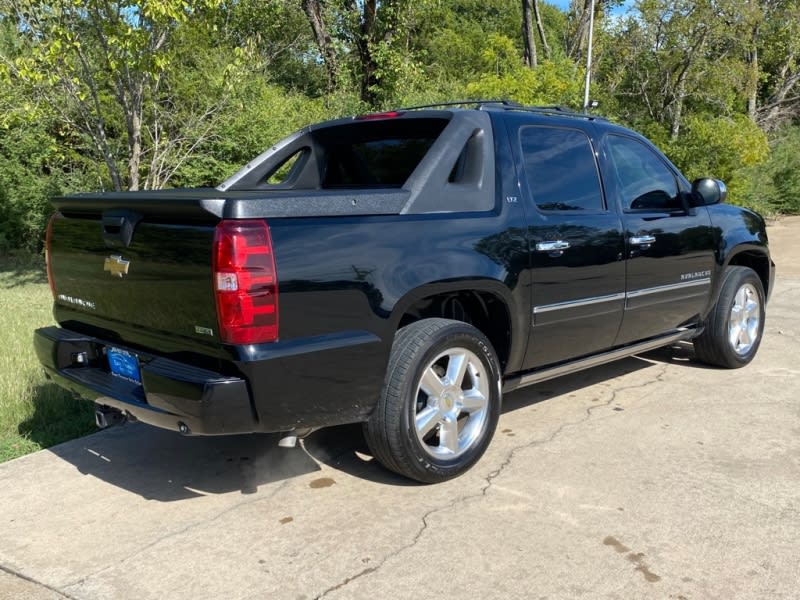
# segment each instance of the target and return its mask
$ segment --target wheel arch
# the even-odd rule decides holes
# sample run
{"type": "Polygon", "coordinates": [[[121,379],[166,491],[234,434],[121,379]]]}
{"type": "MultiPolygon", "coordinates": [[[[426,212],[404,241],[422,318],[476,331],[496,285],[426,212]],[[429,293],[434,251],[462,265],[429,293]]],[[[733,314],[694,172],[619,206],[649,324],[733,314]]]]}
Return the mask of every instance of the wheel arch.
{"type": "MultiPolygon", "coordinates": [[[[758,276],[762,284],[766,299],[771,294],[774,277],[774,267],[766,247],[754,244],[740,244],[732,249],[727,255],[722,267],[722,272],[729,266],[743,266],[752,269],[758,276]]],[[[715,291],[715,298],[718,297],[722,283],[722,278],[719,278],[715,291]]]]}
{"type": "Polygon", "coordinates": [[[513,335],[520,330],[520,324],[515,322],[520,313],[509,289],[500,282],[490,279],[430,283],[412,290],[397,302],[392,313],[391,322],[395,331],[419,319],[440,317],[465,322],[475,327],[485,335],[493,345],[503,372],[521,358],[524,351],[525,336],[513,335]]]}

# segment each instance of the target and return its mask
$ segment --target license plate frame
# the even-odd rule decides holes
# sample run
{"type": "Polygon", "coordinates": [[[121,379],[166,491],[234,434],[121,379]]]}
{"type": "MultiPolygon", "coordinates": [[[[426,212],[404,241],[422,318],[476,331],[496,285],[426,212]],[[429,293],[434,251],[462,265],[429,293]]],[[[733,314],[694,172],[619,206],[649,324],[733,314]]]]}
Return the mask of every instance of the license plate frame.
{"type": "Polygon", "coordinates": [[[134,383],[141,384],[141,378],[138,357],[128,351],[112,347],[107,347],[106,355],[108,359],[110,371],[113,375],[134,383]]]}

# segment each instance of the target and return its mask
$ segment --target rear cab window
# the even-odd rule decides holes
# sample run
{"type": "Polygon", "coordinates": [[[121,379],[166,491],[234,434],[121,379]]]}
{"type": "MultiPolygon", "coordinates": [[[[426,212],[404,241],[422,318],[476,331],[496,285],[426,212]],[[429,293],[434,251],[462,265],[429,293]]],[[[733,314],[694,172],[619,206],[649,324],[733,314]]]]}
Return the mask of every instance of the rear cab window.
{"type": "MultiPolygon", "coordinates": [[[[342,189],[399,188],[403,186],[447,125],[449,120],[440,118],[415,118],[359,121],[325,127],[311,131],[305,140],[306,146],[298,152],[302,156],[314,154],[315,179],[315,189],[342,189]]],[[[263,177],[268,184],[285,163],[283,163],[263,177]]],[[[291,181],[285,178],[279,180],[281,184],[291,181]]]]}
{"type": "Polygon", "coordinates": [[[519,139],[523,159],[524,175],[531,197],[540,211],[604,211],[605,207],[595,154],[589,137],[582,130],[540,125],[531,125],[520,128],[519,139]]]}

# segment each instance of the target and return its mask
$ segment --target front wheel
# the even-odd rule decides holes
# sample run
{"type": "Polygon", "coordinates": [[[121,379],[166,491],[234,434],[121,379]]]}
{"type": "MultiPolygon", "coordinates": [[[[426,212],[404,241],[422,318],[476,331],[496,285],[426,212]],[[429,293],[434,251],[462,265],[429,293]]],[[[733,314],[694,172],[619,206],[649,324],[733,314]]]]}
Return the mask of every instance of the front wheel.
{"type": "Polygon", "coordinates": [[[751,362],[757,352],[763,334],[765,317],[765,296],[762,283],[757,274],[751,268],[740,266],[731,266],[725,270],[723,282],[719,297],[706,322],[704,331],[694,342],[695,353],[698,359],[708,364],[729,368],[739,368],[751,362]]]}
{"type": "Polygon", "coordinates": [[[495,353],[488,339],[474,327],[462,322],[436,318],[417,321],[399,330],[395,337],[382,396],[371,417],[365,425],[365,437],[374,456],[387,468],[412,479],[427,483],[439,482],[461,475],[477,462],[489,445],[499,418],[501,403],[500,370],[495,353]]]}

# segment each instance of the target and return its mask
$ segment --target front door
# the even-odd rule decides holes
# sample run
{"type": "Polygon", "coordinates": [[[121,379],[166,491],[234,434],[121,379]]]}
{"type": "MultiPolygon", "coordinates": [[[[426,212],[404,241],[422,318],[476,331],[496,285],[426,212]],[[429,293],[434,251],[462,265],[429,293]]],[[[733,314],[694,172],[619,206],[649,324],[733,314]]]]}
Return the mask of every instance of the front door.
{"type": "Polygon", "coordinates": [[[607,190],[612,190],[620,205],[625,232],[627,282],[625,311],[621,328],[615,344],[620,345],[672,331],[679,327],[696,321],[708,303],[711,291],[711,277],[714,266],[714,242],[709,215],[705,206],[691,208],[682,196],[688,189],[665,159],[653,148],[639,139],[611,133],[604,138],[605,159],[608,163],[603,171],[613,176],[607,182],[607,190]]]}
{"type": "Polygon", "coordinates": [[[529,277],[531,288],[532,310],[530,335],[524,368],[532,369],[593,353],[612,345],[619,329],[624,303],[624,243],[622,225],[618,215],[605,204],[590,129],[556,127],[522,114],[508,117],[509,136],[515,151],[521,192],[527,215],[531,258],[529,277]]]}

